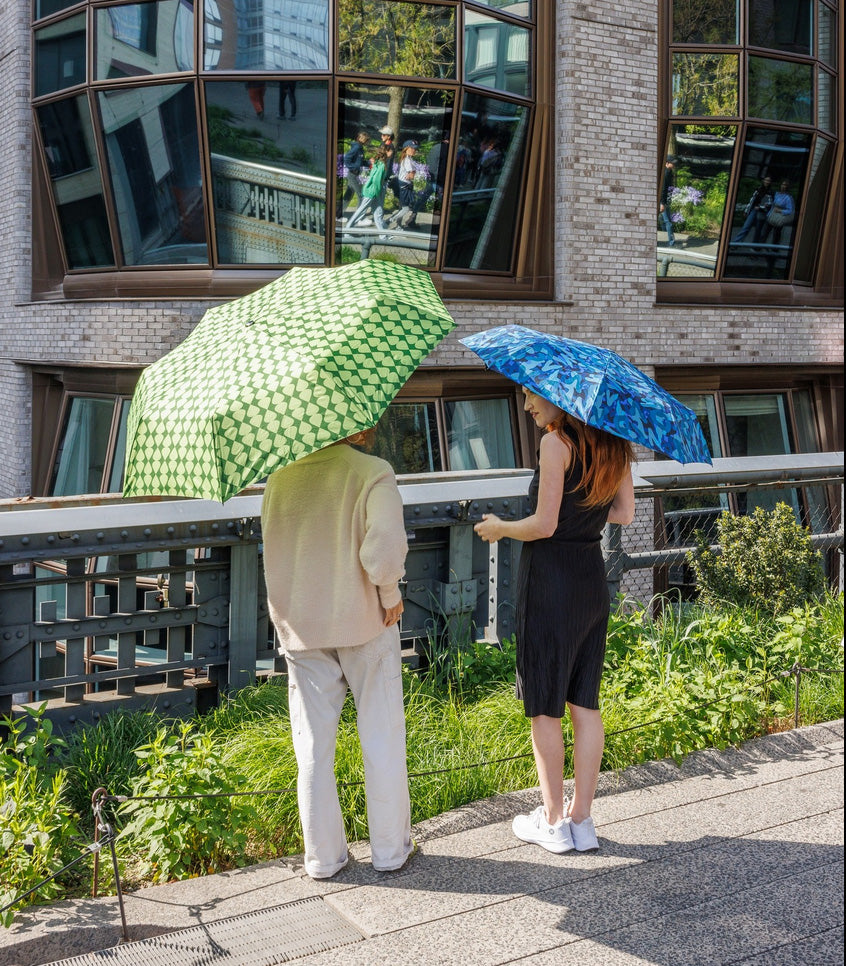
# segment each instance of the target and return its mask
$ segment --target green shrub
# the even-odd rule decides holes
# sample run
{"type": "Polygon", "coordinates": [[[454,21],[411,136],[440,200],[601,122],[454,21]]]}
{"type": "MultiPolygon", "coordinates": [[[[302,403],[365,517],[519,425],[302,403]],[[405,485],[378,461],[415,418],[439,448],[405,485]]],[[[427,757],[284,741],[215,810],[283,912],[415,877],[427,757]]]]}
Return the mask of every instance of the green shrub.
{"type": "MultiPolygon", "coordinates": [[[[3,718],[7,734],[0,749],[0,907],[5,906],[60,870],[75,855],[71,854],[77,829],[72,810],[64,798],[65,774],[52,764],[52,752],[60,743],[53,735],[51,722],[43,717],[45,705],[37,710],[28,712],[33,721],[28,722],[26,716],[17,719],[3,718]]],[[[55,880],[49,880],[27,902],[51,900],[62,893],[61,885],[55,880]]],[[[12,922],[13,910],[8,909],[0,915],[0,924],[7,926],[12,922]]]]}
{"type": "Polygon", "coordinates": [[[224,746],[209,735],[196,731],[191,723],[182,723],[177,734],[165,727],[160,728],[153,740],[135,751],[144,771],[131,782],[133,798],[121,808],[121,814],[130,817],[119,836],[124,849],[140,860],[142,869],[154,883],[212,873],[243,864],[248,837],[247,829],[253,819],[253,808],[250,799],[236,796],[238,789],[224,765],[224,746]]]}
{"type": "Polygon", "coordinates": [[[700,602],[709,606],[727,602],[746,607],[757,607],[777,615],[819,597],[825,591],[825,578],[820,555],[811,545],[809,531],[796,521],[792,508],[785,503],[778,503],[772,512],[757,506],[751,516],[735,516],[724,510],[718,521],[717,552],[710,549],[707,537],[699,530],[695,535],[697,547],[688,557],[696,576],[700,602]]]}

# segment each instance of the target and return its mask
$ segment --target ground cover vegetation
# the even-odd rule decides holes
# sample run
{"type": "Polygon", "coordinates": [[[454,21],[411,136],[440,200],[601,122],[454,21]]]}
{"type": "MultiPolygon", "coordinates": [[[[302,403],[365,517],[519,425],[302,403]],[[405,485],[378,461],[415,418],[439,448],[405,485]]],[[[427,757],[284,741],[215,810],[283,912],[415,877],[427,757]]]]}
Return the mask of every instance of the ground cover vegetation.
{"type": "MultiPolygon", "coordinates": [[[[283,676],[240,691],[207,715],[188,721],[165,720],[150,712],[116,712],[60,738],[40,710],[5,724],[0,759],[0,908],[79,856],[93,839],[91,792],[101,787],[130,801],[107,801],[103,814],[119,832],[117,847],[125,888],[204,874],[302,851],[285,682],[283,676]]],[[[615,771],[646,760],[676,759],[703,747],[722,747],[793,726],[798,668],[800,722],[809,724],[843,717],[843,595],[826,591],[817,579],[819,556],[806,541],[780,540],[781,554],[793,559],[770,569],[767,593],[736,603],[728,598],[727,560],[736,574],[758,566],[763,546],[771,560],[774,539],[793,527],[776,514],[752,536],[726,523],[719,536],[724,565],[715,569],[713,552],[699,574],[703,602],[678,606],[660,598],[645,605],[620,597],[611,615],[601,701],[607,736],[603,768],[615,771]],[[780,584],[805,587],[802,599],[786,598],[780,584]]],[[[444,649],[424,672],[405,669],[404,681],[413,823],[494,794],[536,785],[528,723],[513,693],[514,661],[513,643],[469,642],[444,649]]],[[[351,840],[367,837],[362,761],[351,699],[341,715],[336,763],[342,807],[351,840]]],[[[90,887],[90,863],[80,862],[25,900],[33,903],[86,892],[90,887]]],[[[101,889],[111,889],[109,862],[102,862],[101,889]]],[[[14,912],[6,908],[0,920],[8,925],[14,912]]],[[[747,590],[754,581],[748,576],[738,584],[747,590]]]]}

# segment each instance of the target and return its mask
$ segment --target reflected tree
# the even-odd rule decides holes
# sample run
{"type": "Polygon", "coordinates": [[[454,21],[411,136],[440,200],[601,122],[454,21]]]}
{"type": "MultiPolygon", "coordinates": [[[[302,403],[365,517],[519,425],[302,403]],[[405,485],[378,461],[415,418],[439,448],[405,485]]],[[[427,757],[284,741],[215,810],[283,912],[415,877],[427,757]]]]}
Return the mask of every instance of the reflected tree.
{"type": "MultiPolygon", "coordinates": [[[[339,62],[343,70],[383,74],[435,78],[455,78],[455,9],[449,7],[381,0],[339,0],[339,62]]],[[[397,131],[401,129],[402,111],[408,87],[388,86],[389,98],[387,123],[397,131]]]]}
{"type": "Polygon", "coordinates": [[[736,116],[738,112],[738,56],[732,55],[710,54],[676,54],[673,58],[673,113],[677,115],[698,116],[736,116]]]}
{"type": "Polygon", "coordinates": [[[737,0],[673,0],[673,43],[737,44],[737,0]]]}

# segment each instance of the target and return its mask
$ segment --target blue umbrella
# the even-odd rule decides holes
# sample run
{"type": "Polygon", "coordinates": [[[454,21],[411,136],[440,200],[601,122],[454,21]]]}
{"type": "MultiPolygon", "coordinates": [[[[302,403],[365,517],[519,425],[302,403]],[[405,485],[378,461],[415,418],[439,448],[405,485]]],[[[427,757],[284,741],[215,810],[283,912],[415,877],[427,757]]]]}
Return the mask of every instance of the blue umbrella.
{"type": "Polygon", "coordinates": [[[583,422],[663,454],[682,463],[711,463],[711,456],[696,415],[640,370],[611,350],[559,336],[539,332],[520,325],[507,325],[486,330],[460,340],[483,360],[487,368],[495,370],[551,402],[583,422]]]}

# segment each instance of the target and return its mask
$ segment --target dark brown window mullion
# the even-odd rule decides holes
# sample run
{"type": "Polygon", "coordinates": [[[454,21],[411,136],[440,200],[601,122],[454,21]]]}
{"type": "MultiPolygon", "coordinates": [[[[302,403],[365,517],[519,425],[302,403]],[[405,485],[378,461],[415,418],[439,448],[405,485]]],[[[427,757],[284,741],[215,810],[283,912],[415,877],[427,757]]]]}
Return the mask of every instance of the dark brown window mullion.
{"type": "Polygon", "coordinates": [[[208,136],[208,119],[205,92],[206,82],[195,78],[195,103],[198,122],[197,127],[200,156],[200,166],[205,228],[207,237],[208,264],[214,270],[219,264],[217,245],[217,237],[214,213],[213,182],[210,142],[208,136]]]}
{"type": "Polygon", "coordinates": [[[720,282],[723,278],[733,229],[734,213],[735,206],[739,200],[737,196],[742,172],[742,161],[746,139],[747,123],[743,120],[735,122],[736,130],[736,135],[730,171],[730,178],[727,187],[726,201],[719,243],[719,252],[715,269],[714,282],[720,282]]]}

